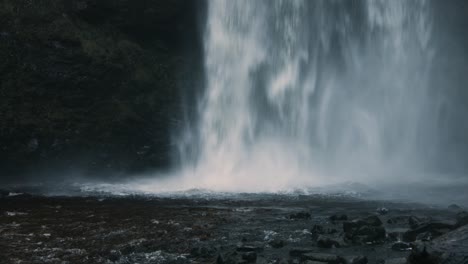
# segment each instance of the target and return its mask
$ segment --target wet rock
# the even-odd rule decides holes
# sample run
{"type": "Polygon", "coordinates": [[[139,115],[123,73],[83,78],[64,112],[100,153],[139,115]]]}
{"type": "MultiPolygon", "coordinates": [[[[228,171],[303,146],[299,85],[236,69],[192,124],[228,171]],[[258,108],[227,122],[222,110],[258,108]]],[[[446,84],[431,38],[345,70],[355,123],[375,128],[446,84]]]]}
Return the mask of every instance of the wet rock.
{"type": "Polygon", "coordinates": [[[9,195],[9,191],[4,190],[0,190],[0,198],[7,197],[9,195]]]}
{"type": "Polygon", "coordinates": [[[289,219],[296,220],[297,220],[311,219],[311,214],[307,212],[303,211],[301,212],[294,213],[289,216],[289,219]]]}
{"type": "Polygon", "coordinates": [[[416,238],[416,241],[420,241],[427,242],[432,240],[432,233],[430,232],[423,232],[425,233],[418,234],[416,238]]]}
{"type": "Polygon", "coordinates": [[[301,259],[304,261],[310,260],[313,261],[323,262],[331,264],[345,264],[346,262],[347,261],[343,258],[336,255],[331,254],[319,253],[304,253],[306,254],[302,254],[301,259]]]}
{"type": "Polygon", "coordinates": [[[223,254],[219,254],[216,260],[216,264],[233,264],[244,263],[248,263],[244,260],[242,260],[242,256],[240,255],[236,252],[229,252],[231,253],[223,254]]]}
{"type": "Polygon", "coordinates": [[[462,210],[462,208],[456,204],[452,204],[448,206],[448,209],[455,211],[462,210]]]}
{"type": "Polygon", "coordinates": [[[416,229],[420,226],[427,223],[429,221],[426,219],[422,219],[415,216],[410,216],[408,219],[408,223],[411,229],[416,229]]]}
{"type": "Polygon", "coordinates": [[[345,233],[345,237],[350,240],[354,243],[372,243],[379,242],[385,240],[386,235],[386,231],[382,224],[381,220],[376,216],[371,216],[365,218],[343,223],[343,229],[345,233]]]}
{"type": "Polygon", "coordinates": [[[408,263],[411,264],[436,264],[440,263],[440,258],[439,256],[435,254],[430,254],[427,250],[425,246],[420,252],[418,249],[414,249],[408,258],[408,263]]]}
{"type": "Polygon", "coordinates": [[[364,226],[359,229],[353,234],[354,238],[358,238],[358,241],[361,241],[367,243],[379,242],[385,240],[386,234],[384,227],[364,226]]]}
{"type": "Polygon", "coordinates": [[[454,223],[446,221],[442,221],[440,222],[432,222],[420,225],[416,228],[408,231],[403,234],[403,240],[406,241],[411,242],[415,241],[420,234],[429,232],[431,235],[431,237],[437,237],[448,232],[456,227],[454,223]]]}
{"type": "Polygon", "coordinates": [[[368,258],[364,256],[348,256],[343,258],[345,259],[347,264],[367,264],[368,262],[368,258]]]}
{"type": "Polygon", "coordinates": [[[275,239],[271,241],[270,240],[269,244],[272,248],[276,248],[276,249],[284,247],[286,243],[285,242],[284,240],[279,239],[275,239]]]}
{"type": "Polygon", "coordinates": [[[320,225],[314,225],[311,230],[311,233],[316,234],[324,234],[325,230],[324,232],[324,227],[320,225]]]}
{"type": "Polygon", "coordinates": [[[201,257],[205,258],[212,257],[216,255],[216,251],[215,249],[203,246],[199,247],[195,247],[191,250],[190,254],[195,257],[201,257]]]}
{"type": "Polygon", "coordinates": [[[304,254],[312,252],[313,250],[309,248],[293,248],[289,251],[289,255],[292,257],[299,257],[304,254]]]}
{"type": "Polygon", "coordinates": [[[344,214],[336,214],[331,216],[328,218],[332,221],[346,221],[348,220],[348,216],[344,214]]]}
{"type": "Polygon", "coordinates": [[[394,258],[392,259],[388,259],[383,262],[385,264],[406,264],[408,263],[406,258],[394,258]]]}
{"type": "Polygon", "coordinates": [[[376,210],[378,214],[382,215],[386,215],[387,214],[389,210],[387,208],[381,207],[383,208],[379,208],[376,210]]]}
{"type": "Polygon", "coordinates": [[[413,246],[408,243],[402,242],[397,242],[393,244],[391,248],[393,249],[391,250],[398,251],[408,251],[412,250],[413,246]]]}
{"type": "Polygon", "coordinates": [[[325,234],[334,234],[338,232],[339,231],[333,228],[326,228],[320,225],[314,225],[311,230],[311,232],[316,238],[318,235],[325,234]]]}
{"type": "Polygon", "coordinates": [[[320,248],[337,248],[341,247],[343,243],[341,243],[336,239],[324,236],[323,237],[322,235],[318,237],[317,242],[317,246],[320,248]]]}
{"type": "Polygon", "coordinates": [[[468,212],[464,211],[462,212],[461,212],[457,214],[457,219],[456,217],[457,221],[456,226],[459,227],[466,225],[468,225],[468,212]]]}
{"type": "Polygon", "coordinates": [[[246,261],[248,263],[255,263],[257,259],[257,253],[255,252],[247,252],[242,254],[242,259],[246,261]]]}
{"type": "Polygon", "coordinates": [[[354,231],[364,226],[369,226],[378,227],[383,225],[382,221],[376,216],[370,216],[368,217],[354,220],[350,222],[344,222],[343,225],[343,229],[346,233],[354,231]]]}
{"type": "Polygon", "coordinates": [[[225,264],[226,263],[222,255],[220,254],[219,254],[216,260],[216,263],[219,264],[225,264]]]}
{"type": "Polygon", "coordinates": [[[387,233],[387,239],[390,241],[400,241],[403,235],[403,233],[401,232],[391,232],[387,233]]]}
{"type": "Polygon", "coordinates": [[[242,244],[238,245],[237,249],[236,250],[240,252],[262,252],[264,249],[264,244],[259,242],[253,242],[255,243],[242,244]]]}
{"type": "Polygon", "coordinates": [[[119,260],[121,256],[121,252],[117,250],[112,250],[110,253],[109,257],[108,258],[110,261],[115,262],[119,260]]]}
{"type": "Polygon", "coordinates": [[[37,138],[34,138],[30,140],[27,145],[28,152],[33,152],[37,150],[39,146],[39,142],[37,138]]]}
{"type": "Polygon", "coordinates": [[[396,224],[400,225],[407,224],[408,222],[408,217],[406,216],[394,216],[396,217],[392,217],[387,220],[387,223],[390,224],[396,224]]]}

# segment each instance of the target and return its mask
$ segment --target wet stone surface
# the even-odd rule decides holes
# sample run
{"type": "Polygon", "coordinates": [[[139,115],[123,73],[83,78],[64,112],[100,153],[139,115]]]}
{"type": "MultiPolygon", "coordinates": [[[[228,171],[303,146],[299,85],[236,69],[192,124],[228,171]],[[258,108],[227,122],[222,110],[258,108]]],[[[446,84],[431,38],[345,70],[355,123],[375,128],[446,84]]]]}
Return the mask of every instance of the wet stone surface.
{"type": "Polygon", "coordinates": [[[464,225],[463,208],[442,208],[413,204],[364,201],[345,197],[303,196],[289,196],[273,195],[232,199],[134,197],[46,197],[6,193],[0,197],[0,263],[212,263],[353,263],[357,264],[374,263],[468,263],[468,226],[464,225]],[[384,204],[386,209],[385,214],[378,210],[384,204]]]}

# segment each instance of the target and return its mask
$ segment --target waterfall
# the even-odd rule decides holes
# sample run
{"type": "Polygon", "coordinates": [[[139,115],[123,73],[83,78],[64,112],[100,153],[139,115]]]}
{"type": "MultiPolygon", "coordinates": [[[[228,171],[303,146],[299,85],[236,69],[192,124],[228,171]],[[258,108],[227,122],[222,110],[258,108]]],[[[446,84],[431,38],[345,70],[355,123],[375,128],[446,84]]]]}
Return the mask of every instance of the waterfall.
{"type": "Polygon", "coordinates": [[[209,0],[204,42],[206,86],[198,102],[198,124],[185,132],[191,140],[180,140],[185,179],[191,186],[222,190],[245,191],[271,191],[347,181],[373,182],[392,181],[402,177],[413,177],[427,167],[432,154],[437,151],[437,126],[434,99],[430,94],[430,78],[432,61],[436,51],[432,41],[433,22],[430,2],[421,0],[364,0],[360,1],[332,0],[209,0]]]}

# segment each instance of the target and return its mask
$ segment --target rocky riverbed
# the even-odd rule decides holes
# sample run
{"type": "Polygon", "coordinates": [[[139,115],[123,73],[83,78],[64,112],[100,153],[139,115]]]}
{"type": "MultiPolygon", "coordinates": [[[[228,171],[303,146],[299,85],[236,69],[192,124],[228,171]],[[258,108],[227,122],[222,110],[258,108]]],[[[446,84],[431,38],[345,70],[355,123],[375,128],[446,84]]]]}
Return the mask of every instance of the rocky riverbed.
{"type": "Polygon", "coordinates": [[[0,263],[307,263],[311,264],[330,263],[352,263],[356,264],[375,263],[468,263],[468,213],[459,206],[439,207],[417,204],[362,200],[350,197],[329,195],[239,195],[235,198],[211,197],[178,197],[130,196],[47,197],[4,191],[0,197],[0,263]]]}

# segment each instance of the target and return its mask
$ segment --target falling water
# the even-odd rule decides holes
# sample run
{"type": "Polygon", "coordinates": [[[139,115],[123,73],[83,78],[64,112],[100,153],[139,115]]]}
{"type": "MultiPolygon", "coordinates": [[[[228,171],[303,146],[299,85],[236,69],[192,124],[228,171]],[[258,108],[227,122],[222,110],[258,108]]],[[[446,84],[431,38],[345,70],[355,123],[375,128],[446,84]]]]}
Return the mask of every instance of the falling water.
{"type": "MultiPolygon", "coordinates": [[[[432,26],[431,11],[428,1],[384,0],[350,1],[264,0],[218,0],[209,2],[205,39],[206,88],[199,104],[199,125],[189,132],[192,139],[190,147],[196,155],[184,155],[186,179],[202,187],[226,190],[269,190],[347,181],[384,181],[399,175],[410,173],[414,176],[425,168],[429,156],[437,149],[434,116],[428,83],[432,59],[435,49],[431,46],[432,26]]],[[[188,150],[185,144],[181,149],[188,150]]]]}

